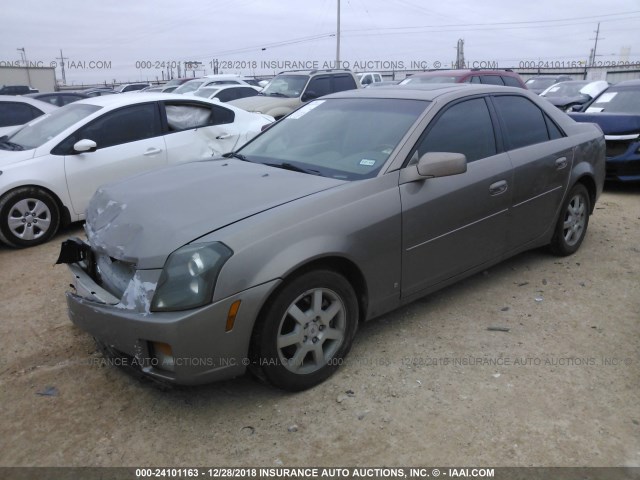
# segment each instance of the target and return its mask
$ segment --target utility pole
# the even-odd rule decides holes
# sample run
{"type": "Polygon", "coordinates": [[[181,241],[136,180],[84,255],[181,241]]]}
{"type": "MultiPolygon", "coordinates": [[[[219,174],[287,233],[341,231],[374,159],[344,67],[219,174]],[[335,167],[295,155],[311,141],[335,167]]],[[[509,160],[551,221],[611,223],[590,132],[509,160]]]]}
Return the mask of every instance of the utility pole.
{"type": "Polygon", "coordinates": [[[600,23],[599,21],[597,26],[595,41],[594,46],[592,50],[590,61],[590,66],[594,66],[595,64],[596,54],[599,37],[599,33],[600,23]]]}
{"type": "Polygon", "coordinates": [[[337,0],[337,34],[336,55],[336,68],[340,68],[340,13],[341,10],[340,5],[340,0],[337,0]]]}
{"type": "Polygon", "coordinates": [[[69,58],[63,57],[63,53],[61,49],[60,50],[60,57],[56,59],[60,60],[61,70],[63,84],[66,85],[66,79],[65,72],[64,61],[68,59],[69,58]]]}
{"type": "Polygon", "coordinates": [[[29,86],[31,86],[31,80],[30,75],[28,62],[25,49],[24,47],[16,49],[19,51],[21,51],[21,55],[23,59],[27,73],[28,81],[29,86]]]}
{"type": "Polygon", "coordinates": [[[464,51],[464,41],[463,39],[459,39],[457,43],[456,67],[456,69],[461,69],[465,68],[464,51]]]}

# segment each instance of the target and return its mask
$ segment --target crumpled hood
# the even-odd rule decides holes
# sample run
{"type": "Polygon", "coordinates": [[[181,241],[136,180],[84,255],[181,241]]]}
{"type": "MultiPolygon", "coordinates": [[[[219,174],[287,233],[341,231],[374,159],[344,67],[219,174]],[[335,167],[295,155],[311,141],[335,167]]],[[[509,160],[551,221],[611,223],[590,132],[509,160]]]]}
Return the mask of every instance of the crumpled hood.
{"type": "Polygon", "coordinates": [[[597,123],[602,128],[604,135],[624,135],[640,133],[640,115],[634,114],[620,114],[601,112],[599,113],[571,113],[568,115],[576,121],[581,122],[597,123]]]}
{"type": "Polygon", "coordinates": [[[344,181],[280,169],[233,159],[219,159],[189,163],[150,172],[104,186],[96,192],[89,204],[85,229],[92,246],[114,258],[135,263],[139,269],[162,268],[168,255],[178,248],[204,235],[253,215],[305,196],[345,183],[344,181]]]}
{"type": "Polygon", "coordinates": [[[258,96],[247,97],[230,102],[232,105],[243,109],[252,112],[258,111],[262,113],[268,113],[270,109],[291,104],[293,106],[298,105],[300,101],[296,98],[288,98],[275,96],[257,95],[258,96]]]}
{"type": "Polygon", "coordinates": [[[0,150],[0,168],[15,163],[33,158],[36,150],[35,149],[25,150],[0,150]]]}

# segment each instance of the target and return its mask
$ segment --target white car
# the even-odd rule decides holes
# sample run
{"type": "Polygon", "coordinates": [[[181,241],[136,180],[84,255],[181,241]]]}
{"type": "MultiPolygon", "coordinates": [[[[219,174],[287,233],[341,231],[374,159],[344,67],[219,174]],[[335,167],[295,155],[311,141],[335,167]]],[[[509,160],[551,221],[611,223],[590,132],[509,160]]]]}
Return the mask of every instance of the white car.
{"type": "Polygon", "coordinates": [[[22,125],[38,117],[57,109],[58,107],[49,103],[28,97],[11,95],[0,95],[0,137],[7,135],[16,130],[22,125]]]}
{"type": "MultiPolygon", "coordinates": [[[[271,116],[252,113],[210,100],[171,94],[150,93],[145,95],[115,95],[96,97],[72,103],[27,124],[11,135],[0,140],[0,240],[13,247],[25,247],[40,244],[51,238],[62,224],[84,219],[88,201],[100,185],[135,174],[173,164],[216,157],[240,147],[274,120],[271,116]]],[[[167,195],[171,195],[171,185],[167,185],[167,195]]]]}
{"type": "Polygon", "coordinates": [[[194,92],[192,92],[193,96],[212,99],[217,99],[221,102],[228,102],[234,100],[258,95],[260,93],[255,88],[249,85],[216,85],[214,86],[204,87],[200,88],[194,92]]]}
{"type": "Polygon", "coordinates": [[[212,75],[187,81],[174,90],[174,93],[179,94],[184,94],[188,95],[193,94],[198,90],[202,88],[224,85],[242,85],[249,86],[256,89],[256,90],[261,92],[262,88],[251,85],[244,80],[244,77],[228,74],[223,74],[219,75],[212,75]]]}

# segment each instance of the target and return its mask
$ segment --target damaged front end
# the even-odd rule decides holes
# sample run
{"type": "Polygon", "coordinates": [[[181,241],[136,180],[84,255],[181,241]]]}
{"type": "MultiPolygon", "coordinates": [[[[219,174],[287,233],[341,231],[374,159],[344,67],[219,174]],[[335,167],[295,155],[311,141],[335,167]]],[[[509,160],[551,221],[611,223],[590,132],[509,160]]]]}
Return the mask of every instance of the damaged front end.
{"type": "Polygon", "coordinates": [[[122,221],[117,212],[125,211],[124,206],[110,200],[101,203],[105,208],[95,208],[96,202],[90,207],[85,228],[89,242],[73,237],[62,243],[57,264],[66,264],[72,275],[72,282],[66,295],[70,319],[75,325],[93,336],[107,361],[128,371],[140,373],[159,381],[180,384],[200,384],[244,374],[251,330],[263,300],[273,285],[265,284],[213,302],[214,290],[220,271],[233,252],[221,242],[186,244],[165,256],[160,268],[141,268],[136,255],[141,250],[140,237],[135,234],[144,229],[142,225],[122,221]]]}

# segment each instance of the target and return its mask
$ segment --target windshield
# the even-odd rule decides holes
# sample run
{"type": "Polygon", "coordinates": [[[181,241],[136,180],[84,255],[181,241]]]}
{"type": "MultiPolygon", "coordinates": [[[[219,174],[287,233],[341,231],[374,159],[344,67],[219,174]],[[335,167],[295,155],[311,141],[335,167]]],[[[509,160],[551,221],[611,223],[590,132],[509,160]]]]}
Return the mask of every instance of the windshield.
{"type": "Polygon", "coordinates": [[[184,82],[184,79],[178,78],[177,79],[173,79],[165,83],[164,86],[178,86],[187,82],[184,82]]]}
{"type": "Polygon", "coordinates": [[[457,83],[457,76],[425,76],[423,77],[413,76],[404,79],[399,85],[414,84],[419,84],[426,83],[424,84],[441,83],[457,83]]]}
{"type": "Polygon", "coordinates": [[[220,90],[219,88],[209,87],[203,87],[194,92],[194,95],[197,96],[205,98],[212,98],[210,97],[216,93],[216,92],[220,90]]]}
{"type": "Polygon", "coordinates": [[[307,75],[280,75],[271,80],[267,87],[265,87],[261,93],[262,95],[294,98],[300,96],[309,78],[307,75]]]}
{"type": "Polygon", "coordinates": [[[611,87],[600,95],[589,107],[586,111],[588,113],[598,112],[632,114],[640,115],[640,88],[611,87]]]}
{"type": "Polygon", "coordinates": [[[37,148],[58,135],[81,120],[102,108],[102,107],[94,105],[73,103],[61,108],[30,123],[12,135],[9,139],[13,144],[18,144],[23,150],[37,148]]]}
{"type": "Polygon", "coordinates": [[[535,89],[539,90],[541,89],[545,89],[556,83],[557,83],[556,78],[552,77],[547,78],[532,78],[528,79],[525,83],[528,89],[535,89]]]}
{"type": "Polygon", "coordinates": [[[572,97],[582,95],[581,90],[582,88],[592,82],[588,81],[569,81],[565,82],[558,83],[552,86],[545,92],[542,95],[546,97],[572,97]]]}
{"type": "Polygon", "coordinates": [[[352,98],[348,99],[333,99],[312,101],[278,122],[239,151],[247,160],[344,180],[356,180],[373,177],[378,173],[392,152],[430,102],[420,100],[352,98]]]}
{"type": "Polygon", "coordinates": [[[196,90],[204,83],[204,80],[198,80],[196,81],[193,80],[186,82],[174,90],[173,93],[177,93],[182,94],[195,91],[196,90]]]}

